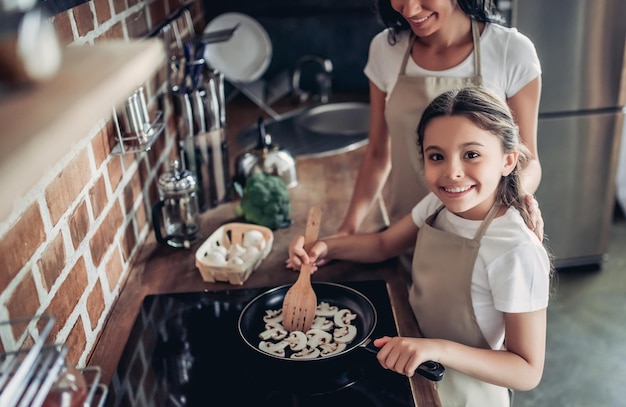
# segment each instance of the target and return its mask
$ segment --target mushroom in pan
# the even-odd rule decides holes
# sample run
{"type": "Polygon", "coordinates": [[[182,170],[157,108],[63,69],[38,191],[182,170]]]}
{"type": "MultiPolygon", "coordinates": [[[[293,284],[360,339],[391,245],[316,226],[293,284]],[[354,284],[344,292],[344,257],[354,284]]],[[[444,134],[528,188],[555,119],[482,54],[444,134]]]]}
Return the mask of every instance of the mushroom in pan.
{"type": "Polygon", "coordinates": [[[307,339],[308,337],[308,343],[307,341],[308,346],[312,348],[316,348],[322,344],[328,343],[332,341],[333,335],[327,332],[323,331],[319,329],[311,329],[306,332],[307,339]]]}
{"type": "Polygon", "coordinates": [[[333,337],[336,342],[343,343],[350,343],[356,336],[357,330],[355,326],[351,325],[347,325],[347,326],[336,328],[333,333],[333,337]]]}
{"type": "Polygon", "coordinates": [[[356,320],[357,315],[353,313],[348,309],[341,309],[336,313],[334,314],[333,319],[335,326],[339,327],[343,327],[349,325],[351,325],[351,323],[355,318],[356,320]]]}
{"type": "Polygon", "coordinates": [[[285,340],[289,345],[290,349],[297,352],[302,350],[306,347],[307,343],[307,337],[305,333],[301,331],[292,331],[289,335],[285,340]]]}
{"type": "Polygon", "coordinates": [[[302,350],[299,352],[291,354],[291,358],[298,359],[298,358],[303,359],[314,359],[320,356],[320,351],[318,348],[310,347],[307,346],[302,350]]]}
{"type": "Polygon", "coordinates": [[[338,306],[331,306],[329,303],[325,302],[320,302],[316,309],[315,315],[320,316],[328,317],[332,317],[338,310],[338,306]]]}
{"type": "Polygon", "coordinates": [[[281,322],[283,319],[282,310],[280,307],[279,309],[273,310],[269,309],[265,311],[267,314],[263,317],[263,321],[267,323],[281,322]]]}
{"type": "Polygon", "coordinates": [[[282,341],[275,343],[267,341],[261,341],[258,348],[265,352],[281,357],[285,357],[285,349],[288,345],[287,341],[282,341]]]}
{"type": "Polygon", "coordinates": [[[266,330],[260,333],[259,337],[264,340],[272,339],[276,340],[280,340],[284,338],[288,335],[287,330],[279,323],[276,322],[272,323],[266,323],[266,330]]]}
{"type": "Polygon", "coordinates": [[[321,356],[329,356],[340,352],[347,348],[345,343],[334,342],[330,342],[330,343],[320,345],[320,352],[321,356]]]}
{"type": "Polygon", "coordinates": [[[324,317],[318,316],[319,317],[315,317],[312,323],[311,328],[314,329],[320,329],[324,331],[330,331],[334,326],[332,321],[324,317]]]}

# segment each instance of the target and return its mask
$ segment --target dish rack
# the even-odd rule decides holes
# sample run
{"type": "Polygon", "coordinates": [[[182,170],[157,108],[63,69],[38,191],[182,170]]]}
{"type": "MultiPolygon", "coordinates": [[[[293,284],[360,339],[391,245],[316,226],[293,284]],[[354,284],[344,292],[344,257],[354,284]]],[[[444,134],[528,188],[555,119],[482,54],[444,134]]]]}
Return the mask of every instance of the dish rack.
{"type": "MultiPolygon", "coordinates": [[[[42,406],[49,392],[64,368],[67,349],[64,345],[46,343],[47,338],[51,331],[55,321],[54,316],[42,314],[30,317],[18,318],[6,321],[0,321],[0,330],[14,330],[23,327],[37,327],[40,333],[33,343],[15,350],[3,350],[0,354],[0,406],[6,407],[37,406],[42,406]]],[[[83,406],[103,406],[109,388],[100,382],[101,372],[100,367],[88,367],[80,370],[87,383],[88,391],[83,406]]]]}

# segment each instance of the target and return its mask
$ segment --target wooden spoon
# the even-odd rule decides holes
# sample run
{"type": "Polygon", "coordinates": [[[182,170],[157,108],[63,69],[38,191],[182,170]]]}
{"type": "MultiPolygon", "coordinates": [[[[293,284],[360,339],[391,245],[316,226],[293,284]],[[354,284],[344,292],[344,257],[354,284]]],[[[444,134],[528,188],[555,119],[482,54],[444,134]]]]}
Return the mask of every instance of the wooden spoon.
{"type": "MultiPolygon", "coordinates": [[[[317,306],[317,298],[311,284],[311,264],[303,264],[298,278],[291,288],[287,292],[284,298],[282,310],[284,327],[289,331],[300,331],[305,332],[309,330],[314,319],[317,306]]],[[[305,238],[304,247],[308,250],[313,243],[317,240],[319,231],[321,216],[321,211],[319,207],[312,207],[309,212],[305,232],[305,238]]]]}

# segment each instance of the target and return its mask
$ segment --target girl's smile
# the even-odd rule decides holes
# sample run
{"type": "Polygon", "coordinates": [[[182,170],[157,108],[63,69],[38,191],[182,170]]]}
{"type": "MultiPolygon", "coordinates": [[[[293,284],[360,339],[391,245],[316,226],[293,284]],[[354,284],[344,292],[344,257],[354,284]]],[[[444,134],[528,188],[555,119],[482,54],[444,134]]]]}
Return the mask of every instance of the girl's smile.
{"type": "Polygon", "coordinates": [[[504,153],[501,142],[498,137],[474,124],[471,120],[463,116],[444,116],[433,119],[427,126],[424,134],[423,147],[425,179],[431,189],[451,212],[468,219],[482,220],[495,202],[496,191],[502,177],[508,175],[513,169],[517,161],[517,153],[504,153]]]}

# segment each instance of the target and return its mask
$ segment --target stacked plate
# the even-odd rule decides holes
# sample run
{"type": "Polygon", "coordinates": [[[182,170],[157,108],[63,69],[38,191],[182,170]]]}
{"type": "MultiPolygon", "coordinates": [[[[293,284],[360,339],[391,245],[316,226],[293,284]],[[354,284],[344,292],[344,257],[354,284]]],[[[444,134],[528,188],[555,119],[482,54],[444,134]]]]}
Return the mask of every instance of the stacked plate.
{"type": "Polygon", "coordinates": [[[232,12],[219,15],[209,22],[205,28],[204,33],[230,29],[237,26],[230,40],[206,45],[204,57],[209,67],[219,70],[230,82],[249,83],[258,79],[266,72],[272,57],[272,45],[268,34],[259,22],[246,14],[232,12]]]}

